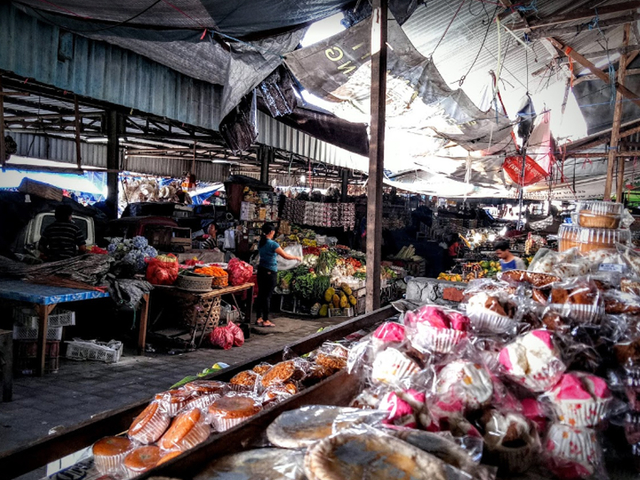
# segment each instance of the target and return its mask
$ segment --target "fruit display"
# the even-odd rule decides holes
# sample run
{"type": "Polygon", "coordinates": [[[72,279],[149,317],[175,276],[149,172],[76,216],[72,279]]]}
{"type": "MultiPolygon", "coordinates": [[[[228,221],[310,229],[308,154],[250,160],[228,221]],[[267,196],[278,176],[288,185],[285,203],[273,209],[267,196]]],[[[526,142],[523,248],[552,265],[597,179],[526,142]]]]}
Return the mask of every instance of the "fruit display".
{"type": "Polygon", "coordinates": [[[501,270],[500,262],[484,260],[480,262],[473,262],[467,263],[462,266],[462,272],[458,273],[450,273],[444,272],[440,273],[436,279],[454,282],[468,282],[472,280],[483,278],[491,278],[496,276],[501,270]]]}

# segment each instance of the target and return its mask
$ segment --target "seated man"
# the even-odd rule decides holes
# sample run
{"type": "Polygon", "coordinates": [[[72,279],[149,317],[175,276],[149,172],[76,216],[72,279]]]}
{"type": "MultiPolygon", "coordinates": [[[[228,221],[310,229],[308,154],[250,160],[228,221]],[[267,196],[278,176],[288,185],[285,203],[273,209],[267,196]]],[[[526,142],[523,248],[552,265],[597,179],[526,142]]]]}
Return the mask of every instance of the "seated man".
{"type": "Polygon", "coordinates": [[[55,211],[55,221],[47,227],[45,229],[39,241],[39,248],[45,255],[47,261],[55,261],[70,258],[75,256],[79,253],[86,253],[86,241],[80,229],[72,220],[72,208],[68,205],[59,205],[55,211]]]}

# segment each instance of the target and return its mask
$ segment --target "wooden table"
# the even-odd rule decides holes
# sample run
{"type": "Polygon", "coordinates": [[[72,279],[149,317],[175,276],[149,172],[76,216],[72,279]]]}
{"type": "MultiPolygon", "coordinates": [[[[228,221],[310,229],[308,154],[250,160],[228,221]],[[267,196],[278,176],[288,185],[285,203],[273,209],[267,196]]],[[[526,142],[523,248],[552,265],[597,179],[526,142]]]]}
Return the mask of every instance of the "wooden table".
{"type": "MultiPolygon", "coordinates": [[[[241,311],[235,296],[240,293],[247,292],[247,302],[244,311],[244,326],[243,330],[246,339],[250,337],[250,330],[249,325],[252,319],[254,283],[247,283],[242,285],[211,289],[209,292],[200,293],[183,290],[173,286],[155,286],[154,290],[156,295],[160,294],[164,296],[168,295],[175,298],[179,298],[195,304],[201,303],[204,301],[220,297],[227,295],[231,295],[239,311],[241,311]]],[[[191,343],[195,347],[195,338],[197,334],[197,323],[195,318],[190,319],[193,329],[191,343]]],[[[217,306],[212,302],[207,313],[211,313],[211,310],[217,306]]],[[[205,323],[199,345],[204,337],[206,324],[205,323]]]]}
{"type": "MultiPolygon", "coordinates": [[[[46,333],[48,329],[48,316],[58,304],[63,303],[82,301],[109,297],[109,293],[95,290],[84,290],[36,284],[15,280],[1,280],[0,285],[0,298],[28,303],[33,305],[38,315],[39,319],[37,362],[36,374],[41,377],[44,373],[46,344],[46,333]]],[[[143,354],[145,349],[147,322],[149,302],[149,295],[144,295],[142,301],[142,311],[139,325],[138,346],[138,353],[143,354]]]]}

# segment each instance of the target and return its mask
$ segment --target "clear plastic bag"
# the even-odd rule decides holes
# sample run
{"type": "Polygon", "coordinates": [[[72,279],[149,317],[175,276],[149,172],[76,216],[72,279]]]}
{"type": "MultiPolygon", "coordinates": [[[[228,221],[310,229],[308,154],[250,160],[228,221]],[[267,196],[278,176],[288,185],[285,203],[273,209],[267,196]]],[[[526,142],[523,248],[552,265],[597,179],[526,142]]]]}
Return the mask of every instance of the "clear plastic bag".
{"type": "Polygon", "coordinates": [[[559,479],[605,480],[609,478],[604,467],[604,460],[601,448],[594,430],[586,428],[576,428],[556,423],[550,427],[545,444],[544,452],[547,466],[559,479]]]}
{"type": "MultiPolygon", "coordinates": [[[[293,269],[297,267],[301,263],[296,260],[287,260],[279,256],[277,258],[277,263],[278,271],[285,271],[293,269]]],[[[299,257],[303,257],[303,249],[302,245],[298,244],[294,244],[288,246],[283,249],[285,253],[294,256],[299,257]]]]}
{"type": "Polygon", "coordinates": [[[205,469],[193,478],[196,480],[230,480],[234,478],[241,478],[249,480],[306,480],[303,467],[305,451],[285,450],[274,448],[262,448],[264,449],[250,450],[225,456],[215,460],[205,469]]]}
{"type": "Polygon", "coordinates": [[[204,413],[198,407],[182,412],[175,417],[170,426],[158,442],[158,446],[164,450],[177,450],[184,451],[190,449],[206,440],[209,436],[211,431],[204,413]]]}

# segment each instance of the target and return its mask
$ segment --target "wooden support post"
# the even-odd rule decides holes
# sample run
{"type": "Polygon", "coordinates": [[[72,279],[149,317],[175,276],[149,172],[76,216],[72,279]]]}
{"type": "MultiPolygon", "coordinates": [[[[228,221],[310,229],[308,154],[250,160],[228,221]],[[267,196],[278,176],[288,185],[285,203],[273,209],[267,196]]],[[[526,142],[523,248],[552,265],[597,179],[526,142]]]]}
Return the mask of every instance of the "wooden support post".
{"type": "MultiPolygon", "coordinates": [[[[614,110],[614,116],[612,128],[612,136],[608,160],[611,165],[613,159],[612,154],[618,153],[620,136],[620,127],[622,119],[623,103],[622,96],[618,90],[616,93],[616,102],[614,110]],[[614,134],[615,136],[615,151],[614,148],[614,134]]],[[[618,156],[618,168],[616,186],[616,202],[622,202],[622,198],[624,183],[625,157],[618,156]]],[[[624,87],[625,79],[627,72],[627,67],[637,54],[622,54],[619,59],[618,76],[617,81],[619,85],[624,87]]],[[[628,47],[631,31],[631,26],[628,22],[624,27],[623,40],[623,45],[628,47]]],[[[607,183],[605,189],[609,186],[609,194],[611,190],[611,185],[607,183]]],[[[609,171],[610,165],[608,165],[607,180],[609,179],[609,171]]]]}
{"type": "Polygon", "coordinates": [[[81,123],[80,119],[79,106],[78,102],[77,95],[74,95],[74,102],[75,124],[75,138],[76,154],[76,158],[77,168],[82,169],[81,150],[81,141],[80,137],[81,129],[81,123]]]}
{"type": "Polygon", "coordinates": [[[6,153],[5,137],[4,106],[4,99],[2,81],[2,77],[0,74],[0,161],[3,169],[5,168],[6,162],[6,153]]]}
{"type": "Polygon", "coordinates": [[[141,301],[141,312],[139,324],[138,339],[138,355],[144,355],[145,351],[146,343],[146,337],[148,325],[148,314],[149,310],[150,294],[143,294],[141,301]]]}
{"type": "Polygon", "coordinates": [[[50,305],[36,305],[36,310],[39,318],[38,331],[37,361],[36,370],[36,376],[43,376],[45,372],[47,335],[48,331],[48,316],[55,307],[57,305],[54,304],[50,305]]]}
{"type": "Polygon", "coordinates": [[[196,163],[197,150],[196,152],[197,145],[197,142],[194,142],[193,146],[192,163],[191,161],[190,173],[195,175],[196,163]]]}
{"type": "Polygon", "coordinates": [[[345,169],[343,169],[341,173],[342,179],[341,200],[343,203],[347,203],[348,193],[348,192],[349,170],[345,169]]]}
{"type": "Polygon", "coordinates": [[[382,196],[384,159],[386,102],[387,46],[387,0],[373,0],[371,43],[371,129],[369,161],[369,172],[367,190],[367,228],[366,249],[367,267],[366,290],[366,312],[372,312],[380,307],[381,299],[381,257],[382,235],[382,196]]]}
{"type": "Polygon", "coordinates": [[[0,384],[2,387],[2,402],[8,402],[12,401],[13,385],[13,332],[10,330],[0,330],[0,384]]]}
{"type": "Polygon", "coordinates": [[[260,164],[260,181],[266,184],[270,183],[269,182],[269,164],[273,161],[272,156],[272,149],[265,145],[260,145],[258,149],[258,153],[260,164]]]}

